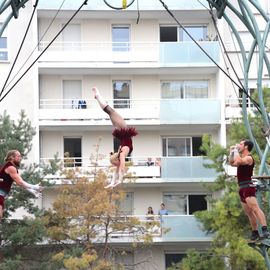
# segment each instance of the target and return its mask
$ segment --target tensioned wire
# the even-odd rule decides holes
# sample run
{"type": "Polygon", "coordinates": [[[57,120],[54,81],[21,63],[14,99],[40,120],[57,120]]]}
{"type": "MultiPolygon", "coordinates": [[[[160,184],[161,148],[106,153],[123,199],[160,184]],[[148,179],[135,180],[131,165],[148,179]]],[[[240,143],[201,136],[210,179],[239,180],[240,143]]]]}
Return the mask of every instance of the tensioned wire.
{"type": "Polygon", "coordinates": [[[33,66],[45,52],[58,37],[63,31],[67,26],[73,19],[82,8],[83,6],[87,4],[88,0],[85,0],[81,5],[71,17],[64,25],[61,29],[55,36],[48,44],[44,49],[37,57],[32,63],[26,70],[18,79],[5,94],[4,96],[0,98],[0,102],[3,101],[3,100],[11,91],[25,75],[33,66]]]}
{"type": "Polygon", "coordinates": [[[2,89],[0,96],[0,98],[3,92],[12,82],[15,78],[20,72],[26,64],[35,51],[36,49],[40,44],[40,43],[49,30],[56,18],[66,0],[63,0],[61,4],[53,18],[50,23],[46,29],[43,34],[38,41],[37,45],[34,48],[25,61],[21,66],[14,76],[12,78],[7,84],[7,82],[11,73],[12,72],[10,72],[8,77],[2,89]]]}

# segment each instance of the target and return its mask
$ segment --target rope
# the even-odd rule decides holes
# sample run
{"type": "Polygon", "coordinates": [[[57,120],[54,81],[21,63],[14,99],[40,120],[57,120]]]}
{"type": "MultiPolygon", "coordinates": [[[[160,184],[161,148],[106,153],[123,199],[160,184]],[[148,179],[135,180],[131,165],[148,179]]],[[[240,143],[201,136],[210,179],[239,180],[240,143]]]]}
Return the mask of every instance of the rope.
{"type": "MultiPolygon", "coordinates": [[[[230,79],[239,89],[239,91],[243,91],[250,99],[250,96],[246,90],[241,83],[241,85],[236,82],[218,63],[205,51],[202,47],[192,36],[185,28],[175,17],[171,11],[169,9],[165,3],[161,0],[159,0],[169,14],[177,23],[190,38],[205,54],[222,72],[226,75],[226,77],[230,79]]],[[[254,104],[255,106],[262,115],[260,108],[254,100],[254,104]]]]}
{"type": "Polygon", "coordinates": [[[36,0],[35,5],[34,3],[34,8],[31,15],[30,19],[28,23],[27,28],[25,32],[19,48],[14,61],[9,72],[4,84],[0,93],[0,98],[3,93],[4,89],[5,88],[8,81],[15,65],[20,53],[24,43],[29,30],[31,24],[33,19],[34,14],[36,10],[38,2],[38,0],[36,0]]]}
{"type": "Polygon", "coordinates": [[[62,3],[58,9],[55,15],[50,23],[43,34],[35,47],[25,61],[21,66],[17,72],[10,81],[11,82],[7,83],[6,87],[4,85],[3,89],[4,91],[7,88],[15,78],[22,69],[26,64],[35,51],[38,46],[40,45],[40,40],[41,42],[43,38],[46,34],[55,20],[62,7],[66,0],[63,0],[62,3]],[[5,87],[5,89],[4,88],[5,87]]]}
{"type": "Polygon", "coordinates": [[[0,98],[0,102],[3,101],[3,100],[10,92],[18,83],[32,67],[45,52],[57,38],[67,26],[77,14],[82,8],[85,4],[86,5],[88,0],[85,0],[78,9],[66,23],[62,28],[51,41],[39,55],[32,63],[27,69],[19,78],[12,86],[2,98],[0,98]]]}

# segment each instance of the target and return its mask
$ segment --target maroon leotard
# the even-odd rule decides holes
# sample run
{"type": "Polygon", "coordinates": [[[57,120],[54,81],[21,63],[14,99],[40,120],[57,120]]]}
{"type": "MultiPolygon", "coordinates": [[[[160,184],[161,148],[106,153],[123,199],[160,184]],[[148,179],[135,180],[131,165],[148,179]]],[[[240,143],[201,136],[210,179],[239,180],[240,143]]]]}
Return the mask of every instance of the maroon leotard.
{"type": "Polygon", "coordinates": [[[239,188],[240,186],[239,193],[241,201],[241,202],[246,203],[246,198],[252,196],[252,197],[256,197],[256,188],[251,186],[249,188],[248,185],[252,185],[252,179],[251,177],[253,173],[253,169],[255,165],[255,162],[252,156],[251,155],[253,162],[251,165],[241,165],[237,167],[237,177],[239,188]],[[246,187],[241,187],[241,186],[245,186],[246,187]]]}
{"type": "Polygon", "coordinates": [[[129,155],[133,150],[132,137],[136,136],[138,134],[135,128],[133,127],[127,127],[125,128],[117,129],[117,128],[113,131],[112,135],[120,140],[120,149],[124,146],[128,146],[129,148],[129,155]]]}
{"type": "Polygon", "coordinates": [[[4,207],[4,203],[5,195],[7,195],[9,193],[14,180],[12,179],[10,175],[5,172],[5,171],[8,167],[12,166],[16,167],[10,162],[7,162],[0,170],[0,206],[1,204],[3,208],[4,207]]]}

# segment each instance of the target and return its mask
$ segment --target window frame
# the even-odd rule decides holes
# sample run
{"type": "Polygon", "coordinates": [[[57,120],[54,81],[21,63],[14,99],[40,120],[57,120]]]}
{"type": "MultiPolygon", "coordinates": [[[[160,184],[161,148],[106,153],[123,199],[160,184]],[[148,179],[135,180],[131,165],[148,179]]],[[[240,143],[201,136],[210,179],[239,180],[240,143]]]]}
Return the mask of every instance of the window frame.
{"type": "MultiPolygon", "coordinates": [[[[181,26],[176,25],[164,24],[160,24],[159,27],[159,42],[192,42],[189,40],[181,40],[181,35],[183,36],[184,31],[181,26]],[[175,41],[161,41],[161,35],[160,30],[161,32],[161,27],[165,28],[166,27],[175,27],[177,32],[177,40],[175,41]],[[182,34],[181,32],[182,30],[182,34]]],[[[203,28],[203,36],[201,39],[195,40],[197,41],[207,41],[208,35],[208,25],[203,23],[201,24],[192,24],[182,25],[186,28],[196,27],[199,28],[199,27],[203,28]]],[[[190,31],[186,30],[190,33],[190,31]]]]}
{"type": "MultiPolygon", "coordinates": [[[[169,212],[169,214],[176,215],[194,216],[194,214],[190,214],[190,196],[203,196],[206,198],[210,195],[206,193],[184,193],[180,191],[167,191],[162,193],[162,201],[165,203],[166,207],[166,208],[169,212]],[[165,198],[166,195],[180,195],[185,197],[184,202],[185,209],[185,213],[184,214],[172,213],[170,209],[167,208],[168,203],[165,202],[167,201],[165,198]]],[[[209,209],[209,200],[206,199],[206,209],[202,209],[194,211],[193,212],[193,213],[197,211],[208,211],[209,209]]]]}
{"type": "Polygon", "coordinates": [[[126,52],[130,51],[131,33],[131,25],[129,24],[112,24],[111,27],[111,33],[112,51],[115,52],[126,52]],[[121,28],[127,28],[128,30],[128,41],[123,41],[123,43],[126,43],[126,46],[122,46],[124,44],[121,45],[121,41],[114,41],[114,33],[113,29],[116,28],[114,29],[121,28]],[[114,46],[118,44],[118,46],[114,46]],[[117,44],[114,43],[118,42],[117,43],[117,44]],[[121,46],[123,47],[122,49],[121,46]]]}
{"type": "MultiPolygon", "coordinates": [[[[201,155],[194,155],[194,151],[200,152],[200,149],[194,149],[194,143],[196,143],[192,141],[198,138],[201,138],[202,141],[202,135],[195,136],[178,136],[174,135],[176,136],[163,136],[161,137],[162,153],[162,157],[167,157],[165,158],[172,157],[192,157],[205,156],[204,153],[201,153],[201,155]],[[188,139],[190,142],[190,149],[187,149],[190,151],[185,150],[185,153],[189,153],[189,155],[169,155],[169,148],[168,139],[188,139]],[[166,145],[165,144],[166,150],[164,147],[164,141],[166,145]],[[165,153],[164,151],[165,149],[165,153]]],[[[185,146],[187,145],[186,143],[185,146]]]]}
{"type": "Polygon", "coordinates": [[[208,99],[209,97],[209,80],[163,80],[161,81],[160,82],[160,91],[161,99],[208,99]],[[207,93],[206,97],[200,97],[186,98],[188,89],[185,88],[190,84],[191,85],[192,83],[196,84],[197,83],[206,84],[206,89],[207,93]],[[176,98],[173,97],[169,98],[163,97],[165,96],[163,93],[163,84],[175,84],[175,85],[179,84],[179,93],[176,98]]]}
{"type": "MultiPolygon", "coordinates": [[[[6,48],[0,48],[0,57],[2,52],[4,56],[5,55],[6,55],[6,59],[4,59],[0,58],[0,62],[5,63],[5,62],[9,62],[9,55],[10,57],[9,50],[9,44],[8,31],[7,27],[6,27],[3,32],[1,37],[0,37],[1,39],[5,38],[6,40],[6,48]]],[[[0,27],[5,23],[1,22],[0,22],[0,27]]]]}
{"type": "Polygon", "coordinates": [[[113,98],[113,107],[119,109],[130,109],[131,107],[131,80],[112,80],[112,84],[113,98]],[[121,84],[127,83],[128,87],[128,98],[116,98],[115,95],[115,89],[114,84],[116,83],[123,83],[121,84]],[[121,103],[122,101],[122,105],[121,103]]]}

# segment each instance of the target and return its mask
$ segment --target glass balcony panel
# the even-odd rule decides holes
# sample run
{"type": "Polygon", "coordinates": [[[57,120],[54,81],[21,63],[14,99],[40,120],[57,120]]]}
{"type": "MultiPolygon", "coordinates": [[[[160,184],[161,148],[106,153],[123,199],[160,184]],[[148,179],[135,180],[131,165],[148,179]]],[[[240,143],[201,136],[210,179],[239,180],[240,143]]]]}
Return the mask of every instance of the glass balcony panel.
{"type": "Polygon", "coordinates": [[[165,181],[167,179],[171,181],[174,179],[181,182],[181,178],[184,179],[190,178],[191,179],[200,179],[200,181],[208,180],[212,178],[214,180],[217,175],[216,171],[213,169],[205,168],[203,164],[209,164],[210,161],[201,157],[162,157],[161,162],[161,178],[165,181]]]}
{"type": "Polygon", "coordinates": [[[211,240],[211,235],[210,235],[203,231],[202,226],[202,225],[195,217],[195,216],[184,215],[178,216],[169,215],[167,216],[162,216],[162,230],[163,232],[167,229],[169,229],[167,233],[162,233],[162,240],[165,241],[204,241],[211,240]]]}
{"type": "Polygon", "coordinates": [[[220,123],[221,116],[220,105],[220,101],[215,99],[162,99],[160,105],[160,123],[163,124],[212,124],[216,123],[216,124],[220,123]]]}
{"type": "MultiPolygon", "coordinates": [[[[215,65],[211,59],[193,42],[165,42],[160,44],[160,62],[161,66],[184,65],[193,65],[191,66],[198,65],[215,65]]],[[[219,62],[219,45],[217,41],[204,41],[199,43],[204,50],[217,62],[219,62]]]]}

